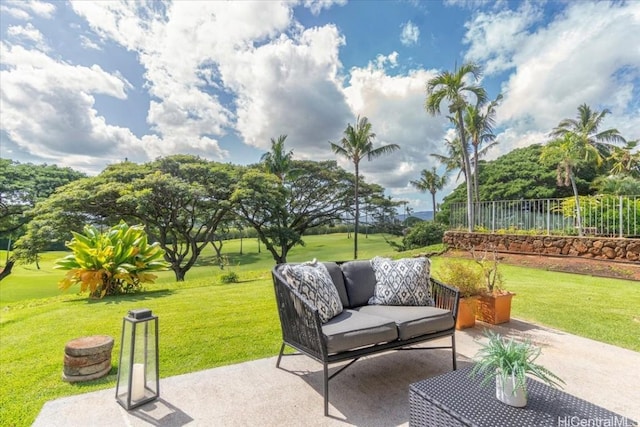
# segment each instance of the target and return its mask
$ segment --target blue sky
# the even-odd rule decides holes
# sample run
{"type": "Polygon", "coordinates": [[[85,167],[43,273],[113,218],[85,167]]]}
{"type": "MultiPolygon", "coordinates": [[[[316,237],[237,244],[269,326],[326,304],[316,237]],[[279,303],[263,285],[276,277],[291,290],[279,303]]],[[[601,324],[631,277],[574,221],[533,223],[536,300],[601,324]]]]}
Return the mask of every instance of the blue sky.
{"type": "MultiPolygon", "coordinates": [[[[520,2],[468,0],[432,1],[372,1],[310,0],[284,2],[266,1],[197,1],[121,3],[117,1],[37,2],[0,1],[0,157],[26,162],[57,164],[96,174],[108,164],[127,159],[140,162],[175,153],[192,153],[214,160],[242,164],[255,163],[270,146],[270,139],[287,133],[287,145],[299,159],[334,159],[328,141],[338,142],[345,127],[361,114],[368,117],[376,134],[376,144],[398,143],[402,150],[360,166],[368,181],[383,185],[394,198],[407,201],[414,210],[431,210],[431,196],[414,191],[408,181],[418,179],[421,170],[440,166],[430,153],[444,154],[443,140],[454,135],[447,118],[429,116],[424,109],[426,82],[438,73],[467,61],[476,61],[485,71],[482,82],[493,99],[499,92],[505,96],[497,111],[497,146],[486,155],[489,160],[518,147],[547,141],[548,132],[564,118],[575,117],[579,104],[612,111],[603,125],[616,128],[628,139],[640,138],[640,2],[520,2]]],[[[454,173],[438,200],[456,186],[454,173]]],[[[340,164],[351,171],[353,166],[339,158],[340,164]]]]}

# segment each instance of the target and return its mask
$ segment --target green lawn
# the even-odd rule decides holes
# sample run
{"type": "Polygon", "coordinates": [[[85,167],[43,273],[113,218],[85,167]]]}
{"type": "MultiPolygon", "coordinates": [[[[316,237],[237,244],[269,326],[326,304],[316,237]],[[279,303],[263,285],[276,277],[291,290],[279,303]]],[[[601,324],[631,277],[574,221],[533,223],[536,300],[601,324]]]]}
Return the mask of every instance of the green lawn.
{"type": "MultiPolygon", "coordinates": [[[[150,286],[147,292],[135,295],[92,301],[72,293],[60,294],[55,284],[63,273],[50,268],[59,254],[47,254],[41,271],[16,265],[13,275],[0,283],[0,421],[6,426],[29,426],[47,400],[115,386],[122,318],[131,308],[149,308],[159,316],[161,377],[165,377],[275,355],[279,349],[280,332],[269,270],[274,262],[264,249],[258,255],[256,243],[244,240],[243,255],[239,256],[239,241],[226,243],[222,251],[231,255],[233,267],[240,277],[241,283],[224,285],[219,282],[220,268],[212,264],[212,253],[207,253],[200,264],[187,274],[187,282],[175,283],[171,272],[164,272],[158,284],[150,286]],[[61,380],[64,344],[71,339],[94,334],[107,334],[116,338],[110,375],[100,380],[79,384],[68,384],[61,380]]],[[[613,344],[640,351],[640,290],[639,283],[622,280],[596,278],[503,265],[506,288],[517,293],[513,301],[513,316],[613,344]]],[[[306,237],[307,246],[294,249],[289,258],[292,262],[317,258],[322,260],[351,258],[353,241],[344,235],[306,237]]],[[[361,259],[383,254],[397,256],[379,235],[359,239],[361,259]]],[[[446,258],[433,258],[435,276],[446,258]]]]}

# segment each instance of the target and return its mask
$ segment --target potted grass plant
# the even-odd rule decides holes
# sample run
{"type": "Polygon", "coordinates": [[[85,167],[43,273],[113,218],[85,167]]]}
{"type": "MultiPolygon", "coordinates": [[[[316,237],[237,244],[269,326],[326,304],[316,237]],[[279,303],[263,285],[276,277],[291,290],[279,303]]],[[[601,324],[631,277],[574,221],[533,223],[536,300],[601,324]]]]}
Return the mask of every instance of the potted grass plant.
{"type": "Polygon", "coordinates": [[[468,262],[455,260],[449,260],[439,271],[441,280],[459,289],[460,295],[456,325],[456,330],[465,329],[475,326],[476,318],[478,296],[482,293],[483,284],[482,272],[472,264],[468,262]]]}
{"type": "Polygon", "coordinates": [[[484,289],[478,297],[476,315],[477,319],[493,325],[509,322],[511,310],[511,301],[515,293],[507,291],[503,289],[504,280],[499,267],[499,260],[494,247],[491,252],[487,250],[480,254],[470,247],[471,254],[475,262],[480,268],[482,272],[484,289]]]}
{"type": "Polygon", "coordinates": [[[476,356],[477,362],[471,371],[472,376],[483,375],[482,385],[486,385],[495,377],[496,391],[496,398],[506,404],[517,407],[525,407],[527,402],[526,379],[527,375],[538,378],[549,385],[555,387],[559,387],[565,382],[548,369],[535,362],[541,353],[540,348],[536,346],[529,340],[522,342],[516,341],[512,338],[507,340],[500,335],[489,331],[486,335],[489,341],[481,347],[476,356]]]}

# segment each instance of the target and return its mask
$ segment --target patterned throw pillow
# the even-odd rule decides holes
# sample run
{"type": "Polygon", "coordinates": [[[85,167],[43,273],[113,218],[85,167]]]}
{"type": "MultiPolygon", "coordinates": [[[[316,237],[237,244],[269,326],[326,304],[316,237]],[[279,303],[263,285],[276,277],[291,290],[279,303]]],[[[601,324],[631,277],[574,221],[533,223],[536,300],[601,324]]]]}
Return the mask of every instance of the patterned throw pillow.
{"type": "Polygon", "coordinates": [[[370,261],[375,274],[376,282],[374,296],[370,298],[369,304],[420,306],[433,305],[433,301],[430,296],[429,276],[430,272],[430,262],[428,258],[407,258],[394,261],[388,258],[376,257],[370,261]]]}
{"type": "Polygon", "coordinates": [[[313,306],[317,308],[322,322],[325,323],[343,311],[343,307],[337,290],[325,265],[314,260],[311,262],[295,265],[288,264],[283,267],[282,273],[286,280],[293,288],[307,299],[313,306]]]}

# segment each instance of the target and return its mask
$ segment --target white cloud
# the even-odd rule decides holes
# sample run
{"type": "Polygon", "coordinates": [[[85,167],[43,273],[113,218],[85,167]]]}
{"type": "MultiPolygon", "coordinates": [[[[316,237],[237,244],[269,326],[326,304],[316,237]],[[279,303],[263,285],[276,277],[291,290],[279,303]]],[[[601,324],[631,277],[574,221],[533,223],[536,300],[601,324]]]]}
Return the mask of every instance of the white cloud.
{"type": "Polygon", "coordinates": [[[613,113],[604,125],[609,126],[631,119],[637,129],[640,125],[637,100],[632,99],[632,87],[640,78],[640,49],[629,47],[629,34],[640,34],[640,2],[631,2],[624,5],[614,5],[607,3],[570,3],[564,14],[523,41],[519,50],[513,57],[516,70],[503,86],[504,101],[498,112],[498,119],[510,125],[516,124],[523,131],[534,129],[548,132],[564,118],[574,117],[580,104],[585,103],[598,110],[609,108],[613,113]],[[620,77],[619,71],[625,69],[627,75],[624,79],[620,77]],[[637,111],[628,112],[631,106],[637,111]]]}
{"type": "Polygon", "coordinates": [[[30,20],[34,14],[42,18],[48,19],[52,18],[55,11],[55,5],[51,3],[36,1],[6,0],[0,7],[0,12],[9,14],[11,16],[16,19],[25,20],[30,20]]]}
{"type": "MultiPolygon", "coordinates": [[[[435,71],[415,70],[406,75],[388,76],[382,68],[370,63],[366,68],[353,68],[350,73],[349,85],[344,89],[347,101],[354,113],[368,118],[372,125],[376,137],[374,141],[375,145],[398,144],[401,150],[360,165],[363,175],[369,180],[380,184],[392,192],[402,192],[415,191],[408,188],[410,180],[419,178],[420,171],[437,165],[437,161],[429,153],[441,153],[447,120],[442,116],[433,117],[427,114],[424,108],[426,82],[435,75],[435,71]]],[[[352,169],[346,161],[339,160],[344,168],[352,169]]],[[[351,123],[355,123],[355,118],[351,118],[351,123]]]]}
{"type": "Polygon", "coordinates": [[[484,71],[489,75],[510,69],[514,66],[513,55],[520,49],[529,36],[528,29],[542,18],[541,10],[534,4],[526,2],[517,11],[507,10],[496,13],[482,12],[477,14],[472,21],[465,24],[467,31],[464,38],[464,43],[471,45],[465,55],[465,61],[484,62],[484,71]]]}
{"type": "Polygon", "coordinates": [[[348,0],[304,0],[303,3],[304,7],[309,8],[312,14],[317,15],[324,9],[328,9],[334,5],[342,6],[346,4],[348,0]]]}
{"type": "Polygon", "coordinates": [[[30,11],[35,14],[43,18],[49,19],[52,18],[55,11],[55,5],[51,3],[35,0],[37,1],[32,1],[24,2],[20,1],[12,2],[12,4],[16,5],[30,11]]]}
{"type": "Polygon", "coordinates": [[[22,148],[63,165],[77,167],[84,170],[90,165],[124,157],[123,153],[129,151],[131,158],[139,158],[138,141],[129,129],[108,125],[94,108],[94,93],[125,100],[130,85],[127,81],[106,72],[100,66],[83,67],[54,60],[42,52],[2,42],[0,46],[0,56],[4,68],[1,72],[3,109],[1,127],[13,141],[22,148]]]}
{"type": "Polygon", "coordinates": [[[9,7],[5,4],[0,4],[0,13],[8,15],[16,19],[25,21],[30,19],[31,17],[28,12],[16,7],[9,7]]]}
{"type": "Polygon", "coordinates": [[[48,47],[41,32],[34,27],[31,23],[28,23],[24,26],[9,26],[7,30],[7,35],[13,39],[31,41],[39,50],[46,51],[48,50],[48,47]]]}
{"type": "Polygon", "coordinates": [[[402,29],[400,39],[401,43],[406,46],[412,45],[417,43],[420,35],[420,31],[418,27],[410,21],[409,21],[402,25],[402,29]]]}
{"type": "Polygon", "coordinates": [[[99,44],[92,40],[88,37],[81,34],[80,39],[81,43],[84,48],[94,50],[102,50],[102,49],[99,44]]]}
{"type": "Polygon", "coordinates": [[[288,134],[287,144],[298,158],[325,158],[331,156],[328,141],[340,134],[351,114],[340,89],[338,71],[341,66],[338,57],[338,47],[344,42],[334,26],[307,29],[293,39],[283,35],[273,42],[252,50],[236,54],[234,59],[219,65],[223,82],[236,90],[237,98],[237,129],[246,144],[268,150],[270,138],[283,134],[288,134]]]}
{"type": "Polygon", "coordinates": [[[141,9],[139,5],[111,2],[79,2],[73,4],[75,11],[86,18],[92,28],[103,37],[113,40],[130,50],[138,53],[141,63],[146,69],[145,76],[149,93],[153,97],[148,114],[148,122],[159,137],[146,139],[145,147],[150,154],[161,155],[173,152],[192,152],[221,159],[229,154],[219,147],[217,138],[225,135],[229,127],[233,126],[233,112],[223,106],[219,99],[224,92],[241,90],[232,77],[225,79],[220,73],[229,63],[234,64],[247,52],[253,52],[256,41],[267,41],[288,28],[291,22],[290,5],[273,2],[176,2],[170,5],[152,3],[141,9]]]}

